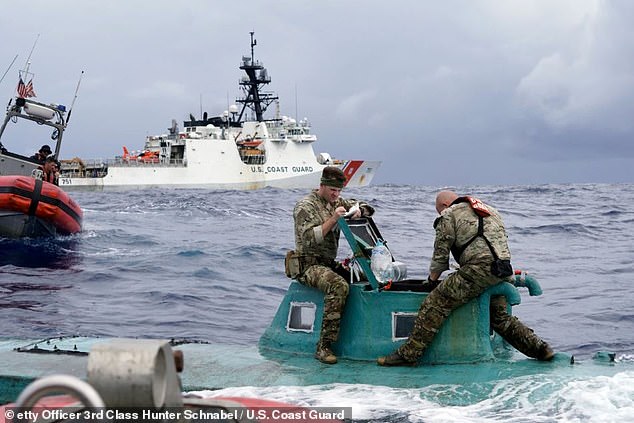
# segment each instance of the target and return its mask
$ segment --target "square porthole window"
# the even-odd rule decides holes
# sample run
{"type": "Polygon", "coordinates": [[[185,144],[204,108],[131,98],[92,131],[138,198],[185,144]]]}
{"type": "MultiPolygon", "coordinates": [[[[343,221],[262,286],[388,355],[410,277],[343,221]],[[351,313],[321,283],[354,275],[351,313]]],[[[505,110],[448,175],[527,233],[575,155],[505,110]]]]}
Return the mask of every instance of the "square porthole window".
{"type": "Polygon", "coordinates": [[[392,340],[396,341],[408,338],[413,329],[417,313],[393,312],[392,315],[392,340]]]}
{"type": "Polygon", "coordinates": [[[309,302],[291,302],[289,310],[287,325],[287,331],[313,332],[316,313],[316,304],[309,302]]]}

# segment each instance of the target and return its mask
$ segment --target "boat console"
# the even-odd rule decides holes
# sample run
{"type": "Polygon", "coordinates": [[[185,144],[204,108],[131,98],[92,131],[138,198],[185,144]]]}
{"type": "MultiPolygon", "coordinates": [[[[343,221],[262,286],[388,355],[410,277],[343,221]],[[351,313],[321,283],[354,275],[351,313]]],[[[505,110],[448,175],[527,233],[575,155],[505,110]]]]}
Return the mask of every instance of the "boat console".
{"type": "MultiPolygon", "coordinates": [[[[5,130],[10,122],[16,122],[20,119],[34,122],[40,126],[52,128],[51,140],[55,142],[54,151],[55,157],[58,157],[63,135],[67,124],[66,106],[59,104],[47,104],[24,98],[17,97],[15,101],[11,100],[8,105],[4,122],[0,125],[0,139],[4,139],[5,130]]],[[[32,171],[38,167],[39,163],[26,156],[9,151],[9,144],[5,148],[0,141],[0,175],[14,175],[31,176],[32,171]]]]}

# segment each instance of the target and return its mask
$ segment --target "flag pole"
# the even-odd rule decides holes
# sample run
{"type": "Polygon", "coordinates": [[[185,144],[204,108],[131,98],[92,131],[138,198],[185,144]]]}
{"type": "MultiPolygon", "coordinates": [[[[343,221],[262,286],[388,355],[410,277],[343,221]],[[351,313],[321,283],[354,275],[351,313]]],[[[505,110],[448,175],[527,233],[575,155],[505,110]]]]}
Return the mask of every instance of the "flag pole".
{"type": "Polygon", "coordinates": [[[73,108],[73,107],[78,96],[78,89],[79,91],[81,81],[83,77],[84,71],[82,70],[80,77],[77,84],[73,100],[70,107],[67,119],[66,120],[66,125],[69,122],[73,108]]]}
{"type": "Polygon", "coordinates": [[[33,52],[39,39],[40,35],[38,33],[35,41],[31,49],[26,61],[25,66],[25,72],[24,70],[25,78],[30,73],[28,72],[30,65],[30,59],[33,52]]]}
{"type": "Polygon", "coordinates": [[[0,79],[0,83],[2,83],[2,82],[9,71],[15,62],[18,57],[17,53],[16,55],[11,63],[0,79]]]}

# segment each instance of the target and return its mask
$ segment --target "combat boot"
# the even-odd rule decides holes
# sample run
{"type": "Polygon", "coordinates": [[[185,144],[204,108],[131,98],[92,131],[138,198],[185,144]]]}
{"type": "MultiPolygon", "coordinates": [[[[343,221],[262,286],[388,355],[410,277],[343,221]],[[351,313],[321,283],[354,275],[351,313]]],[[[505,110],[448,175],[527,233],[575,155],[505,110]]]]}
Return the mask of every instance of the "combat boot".
{"type": "Polygon", "coordinates": [[[317,345],[317,349],[314,357],[324,364],[337,364],[337,358],[332,351],[331,347],[329,342],[322,342],[320,341],[317,345]]]}
{"type": "Polygon", "coordinates": [[[416,361],[409,361],[404,358],[397,352],[393,352],[392,354],[385,356],[377,358],[377,364],[381,366],[414,366],[417,364],[416,361]]]}

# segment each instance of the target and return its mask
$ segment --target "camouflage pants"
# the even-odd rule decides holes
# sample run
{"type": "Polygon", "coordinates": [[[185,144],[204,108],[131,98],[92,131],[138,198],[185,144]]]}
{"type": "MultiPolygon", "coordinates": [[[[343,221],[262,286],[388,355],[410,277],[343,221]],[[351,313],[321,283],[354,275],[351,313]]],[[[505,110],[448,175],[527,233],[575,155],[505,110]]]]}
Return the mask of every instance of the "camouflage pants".
{"type": "MultiPolygon", "coordinates": [[[[427,296],[422,303],[415,321],[413,330],[408,339],[398,350],[399,355],[410,361],[417,361],[425,350],[429,346],[445,320],[453,310],[482,294],[486,289],[500,281],[491,276],[488,269],[477,266],[467,266],[462,267],[459,271],[450,275],[427,296]]],[[[516,349],[530,357],[536,357],[544,343],[532,330],[524,325],[515,317],[508,314],[505,296],[493,296],[490,302],[490,319],[492,328],[516,349]]]]}
{"type": "Polygon", "coordinates": [[[491,327],[507,341],[513,347],[527,356],[533,358],[539,357],[546,343],[534,333],[532,329],[523,324],[517,317],[508,314],[507,307],[506,297],[502,296],[495,296],[491,298],[490,313],[491,327]]]}
{"type": "Polygon", "coordinates": [[[337,341],[339,333],[341,317],[349,290],[349,286],[344,277],[329,267],[321,265],[313,265],[297,278],[299,282],[307,286],[313,287],[318,289],[324,293],[324,310],[320,338],[320,342],[324,342],[333,343],[337,341]]]}

